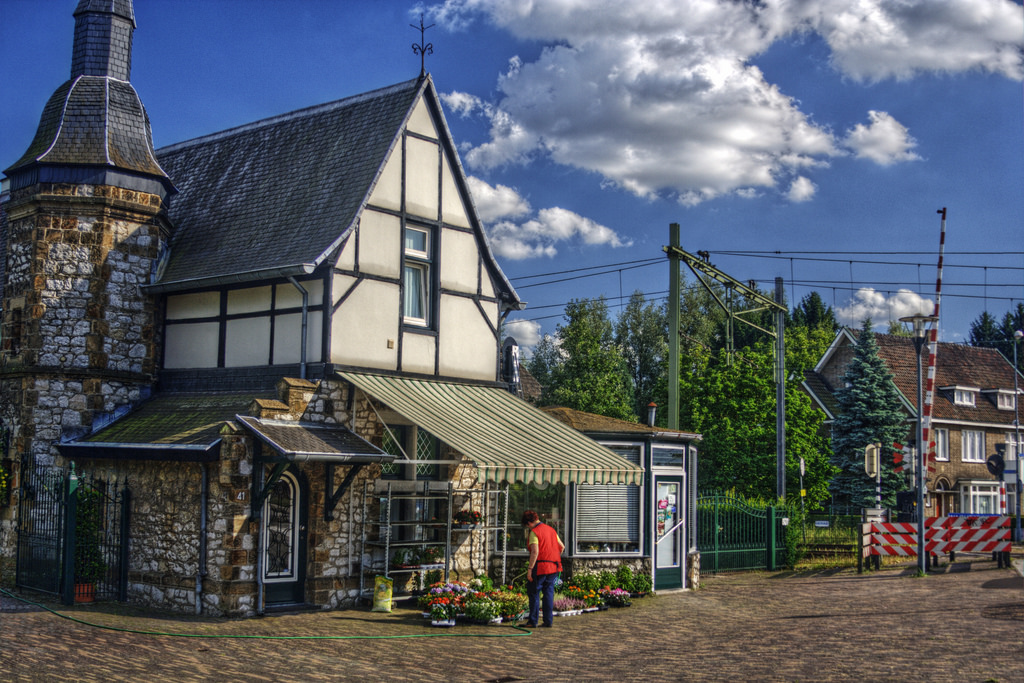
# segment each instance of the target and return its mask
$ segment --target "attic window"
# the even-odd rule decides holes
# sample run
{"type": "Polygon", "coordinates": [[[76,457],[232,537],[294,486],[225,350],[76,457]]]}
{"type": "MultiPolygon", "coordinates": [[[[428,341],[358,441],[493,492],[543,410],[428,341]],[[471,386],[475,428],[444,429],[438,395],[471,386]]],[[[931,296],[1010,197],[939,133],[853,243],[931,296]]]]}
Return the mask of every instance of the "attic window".
{"type": "Polygon", "coordinates": [[[999,410],[1014,410],[1015,406],[1014,395],[1008,392],[999,391],[996,396],[996,403],[999,410]]]}
{"type": "Polygon", "coordinates": [[[943,391],[949,391],[953,393],[953,400],[954,404],[962,406],[968,406],[972,407],[976,405],[976,394],[980,391],[979,387],[959,385],[953,385],[939,388],[943,391]]]}
{"type": "Polygon", "coordinates": [[[432,298],[431,285],[432,281],[431,264],[431,232],[425,228],[407,226],[404,235],[404,260],[403,275],[404,297],[404,312],[403,319],[406,324],[426,327],[430,324],[429,307],[432,298]]]}
{"type": "Polygon", "coordinates": [[[975,393],[966,389],[958,389],[960,388],[954,390],[954,402],[956,405],[969,406],[975,406],[975,393]]]}

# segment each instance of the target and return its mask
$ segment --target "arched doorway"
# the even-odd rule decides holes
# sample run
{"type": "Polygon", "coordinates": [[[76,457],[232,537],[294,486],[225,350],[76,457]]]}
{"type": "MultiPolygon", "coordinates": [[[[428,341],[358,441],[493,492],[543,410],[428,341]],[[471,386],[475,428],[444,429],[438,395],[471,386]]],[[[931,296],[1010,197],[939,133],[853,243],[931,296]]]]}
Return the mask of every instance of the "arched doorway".
{"type": "Polygon", "coordinates": [[[280,604],[301,603],[305,602],[304,589],[306,554],[306,496],[304,486],[297,475],[287,470],[274,484],[264,503],[261,527],[262,576],[266,604],[280,604]]]}

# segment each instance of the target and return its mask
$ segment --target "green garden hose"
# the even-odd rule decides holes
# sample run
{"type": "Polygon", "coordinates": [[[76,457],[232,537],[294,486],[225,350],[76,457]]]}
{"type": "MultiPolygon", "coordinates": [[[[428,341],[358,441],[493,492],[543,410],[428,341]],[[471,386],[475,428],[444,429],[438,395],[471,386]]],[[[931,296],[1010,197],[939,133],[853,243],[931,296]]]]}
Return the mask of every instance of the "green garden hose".
{"type": "Polygon", "coordinates": [[[303,640],[362,640],[428,638],[450,638],[454,637],[487,638],[512,637],[531,635],[532,631],[514,624],[511,628],[516,632],[494,633],[432,633],[373,636],[281,636],[236,634],[192,634],[130,629],[94,623],[56,611],[46,606],[15,595],[4,589],[0,588],[1,593],[15,600],[37,607],[63,619],[86,626],[117,632],[143,635],[186,638],[209,639],[249,639],[294,641],[303,640]]]}

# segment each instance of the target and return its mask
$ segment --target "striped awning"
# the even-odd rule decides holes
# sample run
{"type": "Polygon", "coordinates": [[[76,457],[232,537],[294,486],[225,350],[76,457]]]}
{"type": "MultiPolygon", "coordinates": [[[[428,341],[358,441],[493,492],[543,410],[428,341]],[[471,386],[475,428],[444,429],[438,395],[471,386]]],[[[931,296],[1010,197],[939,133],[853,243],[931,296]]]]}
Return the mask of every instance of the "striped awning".
{"type": "Polygon", "coordinates": [[[485,481],[536,484],[641,484],[644,469],[551,417],[503,388],[341,371],[341,376],[367,394],[440,439],[473,461],[485,481]]]}

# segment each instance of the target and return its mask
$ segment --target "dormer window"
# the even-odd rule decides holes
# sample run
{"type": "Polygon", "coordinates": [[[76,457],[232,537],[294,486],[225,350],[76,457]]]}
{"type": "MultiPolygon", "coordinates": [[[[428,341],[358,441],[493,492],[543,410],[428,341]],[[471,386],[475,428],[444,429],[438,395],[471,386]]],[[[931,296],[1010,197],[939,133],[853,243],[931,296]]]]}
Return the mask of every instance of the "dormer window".
{"type": "Polygon", "coordinates": [[[952,385],[954,386],[940,387],[942,391],[952,392],[954,404],[959,406],[974,407],[976,404],[976,394],[980,391],[979,387],[966,386],[960,385],[952,385]]]}
{"type": "Polygon", "coordinates": [[[1015,406],[1014,396],[1011,394],[1003,392],[999,392],[997,395],[997,407],[1002,410],[1013,410],[1015,406]]]}
{"type": "Polygon", "coordinates": [[[956,405],[969,406],[975,406],[975,397],[974,392],[964,389],[954,389],[954,402],[956,405]]]}
{"type": "Polygon", "coordinates": [[[404,266],[403,270],[404,302],[404,324],[427,327],[430,323],[429,311],[431,299],[431,234],[427,228],[407,226],[404,235],[404,266]]]}

